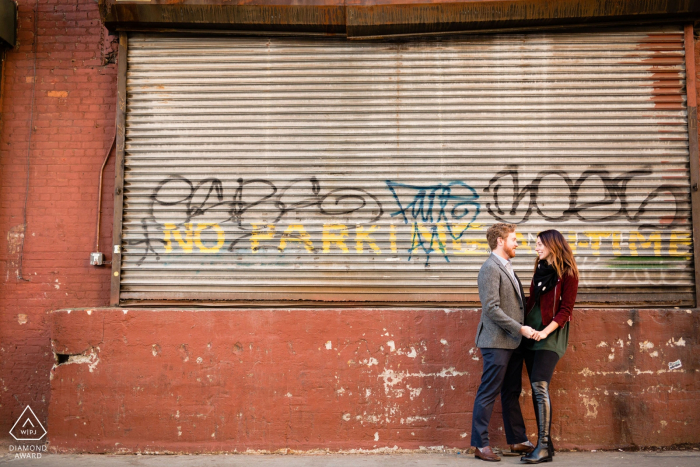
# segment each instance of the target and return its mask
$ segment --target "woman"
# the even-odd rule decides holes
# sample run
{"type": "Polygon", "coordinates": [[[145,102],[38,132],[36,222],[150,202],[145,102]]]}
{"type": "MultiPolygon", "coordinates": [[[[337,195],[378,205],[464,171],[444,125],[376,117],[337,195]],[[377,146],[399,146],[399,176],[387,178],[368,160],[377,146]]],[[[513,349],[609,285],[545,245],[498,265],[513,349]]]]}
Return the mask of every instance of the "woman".
{"type": "Polygon", "coordinates": [[[556,230],[546,230],[538,234],[535,250],[538,256],[535,262],[534,274],[526,307],[525,325],[532,327],[536,331],[530,339],[524,339],[522,344],[525,361],[532,388],[533,402],[538,425],[538,444],[532,452],[520,459],[527,463],[538,463],[552,461],[554,450],[550,437],[552,411],[549,393],[549,386],[556,364],[564,355],[568,342],[570,321],[577,293],[579,274],[572,250],[562,234],[556,230]]]}

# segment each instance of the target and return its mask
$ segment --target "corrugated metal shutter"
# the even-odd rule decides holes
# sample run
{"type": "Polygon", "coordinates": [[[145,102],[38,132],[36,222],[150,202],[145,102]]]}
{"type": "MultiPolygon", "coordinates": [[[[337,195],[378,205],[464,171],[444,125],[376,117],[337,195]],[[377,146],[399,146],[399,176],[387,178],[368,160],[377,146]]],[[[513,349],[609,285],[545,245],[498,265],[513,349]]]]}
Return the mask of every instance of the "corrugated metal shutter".
{"type": "Polygon", "coordinates": [[[573,244],[582,274],[579,303],[639,303],[692,304],[694,298],[683,36],[680,28],[658,27],[625,31],[489,36],[401,43],[361,43],[335,39],[131,36],[128,45],[127,111],[121,300],[282,301],[286,300],[477,303],[476,276],[488,253],[484,230],[495,221],[517,222],[523,243],[514,264],[526,287],[531,275],[537,231],[559,228],[573,244]]]}

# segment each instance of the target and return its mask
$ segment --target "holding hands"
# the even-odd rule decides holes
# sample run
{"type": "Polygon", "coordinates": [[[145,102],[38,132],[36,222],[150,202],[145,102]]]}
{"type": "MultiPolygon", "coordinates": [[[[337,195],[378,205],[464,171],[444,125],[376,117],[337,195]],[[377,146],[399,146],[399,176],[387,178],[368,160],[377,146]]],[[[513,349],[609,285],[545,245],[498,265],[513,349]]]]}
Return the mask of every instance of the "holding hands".
{"type": "Polygon", "coordinates": [[[539,341],[546,338],[548,334],[546,330],[540,331],[535,330],[529,326],[522,326],[520,332],[524,337],[535,340],[535,341],[539,341]]]}

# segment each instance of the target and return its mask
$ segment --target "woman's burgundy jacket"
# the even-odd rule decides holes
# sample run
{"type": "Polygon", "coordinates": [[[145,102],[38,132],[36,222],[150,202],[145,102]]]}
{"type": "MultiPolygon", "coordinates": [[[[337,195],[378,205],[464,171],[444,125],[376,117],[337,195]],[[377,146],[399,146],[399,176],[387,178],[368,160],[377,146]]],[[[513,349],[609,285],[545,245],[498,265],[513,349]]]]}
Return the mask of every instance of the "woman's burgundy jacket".
{"type": "MultiPolygon", "coordinates": [[[[559,327],[563,327],[567,321],[571,321],[572,313],[576,299],[578,286],[578,279],[571,275],[566,275],[558,280],[554,289],[541,295],[540,298],[540,306],[543,326],[547,326],[553,321],[557,322],[559,327]]],[[[530,294],[526,306],[526,314],[530,312],[535,306],[534,291],[534,282],[531,282],[530,289],[530,294]]]]}

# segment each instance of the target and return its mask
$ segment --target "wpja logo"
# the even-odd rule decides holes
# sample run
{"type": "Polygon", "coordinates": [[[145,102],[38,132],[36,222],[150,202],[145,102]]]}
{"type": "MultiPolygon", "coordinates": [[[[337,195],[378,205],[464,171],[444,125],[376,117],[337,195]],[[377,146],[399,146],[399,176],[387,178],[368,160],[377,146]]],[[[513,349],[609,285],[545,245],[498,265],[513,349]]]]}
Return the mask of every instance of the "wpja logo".
{"type": "MultiPolygon", "coordinates": [[[[37,417],[28,405],[13,426],[9,433],[18,441],[39,441],[48,433],[37,417]]],[[[10,445],[9,449],[11,452],[15,451],[15,458],[41,458],[43,452],[46,452],[46,445],[31,445],[10,445]]]]}

